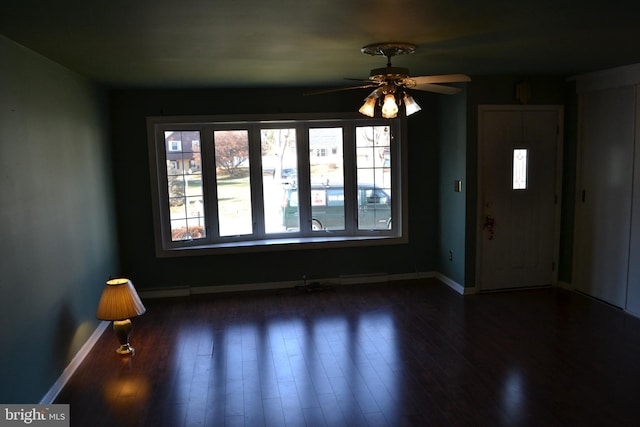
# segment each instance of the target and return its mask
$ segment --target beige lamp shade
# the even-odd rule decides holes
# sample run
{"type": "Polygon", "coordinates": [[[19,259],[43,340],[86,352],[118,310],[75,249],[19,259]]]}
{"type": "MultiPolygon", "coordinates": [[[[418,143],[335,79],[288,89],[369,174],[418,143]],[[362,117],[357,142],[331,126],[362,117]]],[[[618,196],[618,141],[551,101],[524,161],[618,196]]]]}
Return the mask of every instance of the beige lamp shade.
{"type": "Polygon", "coordinates": [[[101,320],[112,320],[114,321],[128,319],[143,314],[146,310],[135,289],[131,281],[125,278],[112,279],[107,281],[97,308],[96,317],[101,320]]]}

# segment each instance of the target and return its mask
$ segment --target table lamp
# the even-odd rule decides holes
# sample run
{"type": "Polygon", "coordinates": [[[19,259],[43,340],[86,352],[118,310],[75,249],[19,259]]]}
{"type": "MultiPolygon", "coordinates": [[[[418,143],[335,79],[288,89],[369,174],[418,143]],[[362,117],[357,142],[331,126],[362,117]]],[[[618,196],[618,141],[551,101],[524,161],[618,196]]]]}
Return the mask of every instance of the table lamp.
{"type": "Polygon", "coordinates": [[[120,343],[120,347],[116,349],[116,353],[125,355],[134,353],[134,349],[129,345],[129,337],[132,327],[130,318],[143,314],[146,310],[135,289],[131,281],[125,278],[116,278],[107,281],[98,305],[96,317],[101,320],[113,321],[113,328],[120,343]]]}

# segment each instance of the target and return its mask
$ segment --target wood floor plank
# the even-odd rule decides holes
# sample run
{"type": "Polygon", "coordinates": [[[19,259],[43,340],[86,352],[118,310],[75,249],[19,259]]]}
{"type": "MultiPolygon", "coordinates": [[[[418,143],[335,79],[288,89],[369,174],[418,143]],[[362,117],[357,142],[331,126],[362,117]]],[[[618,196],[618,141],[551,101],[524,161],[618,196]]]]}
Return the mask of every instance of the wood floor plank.
{"type": "Polygon", "coordinates": [[[132,345],[137,349],[134,358],[115,355],[116,339],[111,330],[106,330],[56,399],[56,403],[70,403],[72,426],[331,426],[395,426],[640,425],[640,321],[614,308],[572,292],[554,288],[477,295],[463,297],[433,279],[382,284],[341,286],[321,292],[301,292],[293,290],[198,296],[145,301],[148,313],[133,320],[132,345]]]}

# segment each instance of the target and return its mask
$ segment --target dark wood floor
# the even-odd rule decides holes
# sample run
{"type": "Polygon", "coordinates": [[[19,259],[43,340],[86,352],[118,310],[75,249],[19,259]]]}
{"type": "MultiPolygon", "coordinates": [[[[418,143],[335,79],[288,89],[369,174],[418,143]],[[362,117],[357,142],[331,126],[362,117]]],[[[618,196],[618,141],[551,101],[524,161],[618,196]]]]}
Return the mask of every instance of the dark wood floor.
{"type": "Polygon", "coordinates": [[[372,285],[348,285],[318,292],[288,291],[218,295],[145,301],[148,312],[135,320],[131,341],[137,352],[132,359],[115,355],[116,339],[110,328],[106,331],[55,401],[70,404],[72,426],[359,426],[640,426],[640,321],[600,302],[558,288],[487,294],[463,297],[436,281],[426,280],[372,285]]]}

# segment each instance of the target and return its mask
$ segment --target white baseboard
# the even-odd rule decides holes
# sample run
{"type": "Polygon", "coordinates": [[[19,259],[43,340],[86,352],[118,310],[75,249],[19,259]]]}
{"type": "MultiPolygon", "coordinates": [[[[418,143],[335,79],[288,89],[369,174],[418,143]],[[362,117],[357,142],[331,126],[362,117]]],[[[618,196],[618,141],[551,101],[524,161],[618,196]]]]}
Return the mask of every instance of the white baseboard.
{"type": "Polygon", "coordinates": [[[61,375],[39,402],[41,404],[52,404],[55,399],[68,381],[95,344],[111,322],[103,321],[98,324],[98,325],[87,341],[83,345],[70,362],[61,375]]]}
{"type": "Polygon", "coordinates": [[[311,283],[318,283],[332,285],[346,285],[355,284],[378,283],[393,281],[419,279],[436,277],[436,273],[432,272],[418,272],[414,273],[386,274],[388,273],[356,275],[343,275],[335,278],[313,279],[289,281],[270,282],[212,286],[190,287],[163,289],[137,290],[142,299],[149,299],[171,297],[177,297],[193,295],[211,294],[227,292],[235,292],[286,289],[304,285],[311,283]]]}
{"type": "Polygon", "coordinates": [[[370,275],[343,275],[336,279],[336,283],[342,285],[358,284],[377,283],[381,283],[393,281],[412,280],[435,277],[434,272],[419,272],[415,273],[410,273],[388,274],[387,273],[370,275]]]}
{"type": "Polygon", "coordinates": [[[389,274],[385,273],[356,275],[343,275],[333,278],[315,279],[288,281],[270,282],[227,285],[172,288],[168,289],[162,289],[138,290],[141,299],[148,299],[210,294],[229,292],[258,291],[284,289],[289,289],[311,283],[317,283],[329,285],[344,285],[378,283],[405,280],[412,280],[428,278],[436,278],[457,292],[461,295],[468,295],[478,293],[477,288],[468,288],[437,272],[418,272],[412,273],[389,274]]]}
{"type": "Polygon", "coordinates": [[[633,311],[625,310],[625,313],[636,318],[640,319],[640,313],[635,312],[633,311]]]}
{"type": "Polygon", "coordinates": [[[442,282],[461,295],[469,295],[478,293],[477,287],[465,287],[444,275],[440,273],[435,273],[434,277],[442,282]]]}
{"type": "Polygon", "coordinates": [[[562,281],[557,281],[556,286],[566,290],[571,291],[575,290],[574,286],[570,283],[569,283],[562,281]]]}

